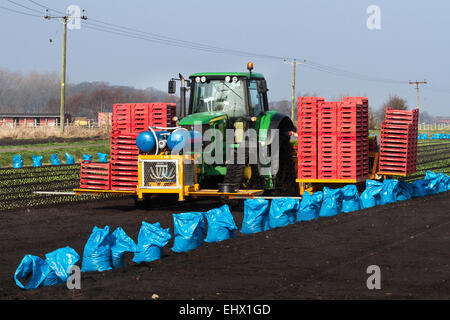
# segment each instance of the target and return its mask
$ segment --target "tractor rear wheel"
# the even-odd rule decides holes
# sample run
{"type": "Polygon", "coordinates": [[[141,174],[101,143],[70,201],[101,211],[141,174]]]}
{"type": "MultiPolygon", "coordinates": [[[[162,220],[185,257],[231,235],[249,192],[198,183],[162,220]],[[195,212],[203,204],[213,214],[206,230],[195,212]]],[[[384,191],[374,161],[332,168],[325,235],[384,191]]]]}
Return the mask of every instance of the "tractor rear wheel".
{"type": "Polygon", "coordinates": [[[275,177],[274,181],[275,189],[275,194],[280,195],[285,195],[298,196],[299,192],[297,182],[295,181],[297,176],[296,163],[293,158],[293,148],[290,142],[290,137],[287,133],[285,134],[281,133],[280,138],[279,161],[279,168],[278,172],[275,177]]]}
{"type": "MultiPolygon", "coordinates": [[[[293,148],[290,142],[290,135],[286,132],[280,132],[279,139],[279,145],[278,168],[277,172],[273,176],[273,189],[271,194],[275,196],[299,196],[299,189],[298,185],[295,180],[297,175],[295,162],[293,158],[293,148]]],[[[274,157],[274,156],[271,152],[272,162],[274,157]]]]}

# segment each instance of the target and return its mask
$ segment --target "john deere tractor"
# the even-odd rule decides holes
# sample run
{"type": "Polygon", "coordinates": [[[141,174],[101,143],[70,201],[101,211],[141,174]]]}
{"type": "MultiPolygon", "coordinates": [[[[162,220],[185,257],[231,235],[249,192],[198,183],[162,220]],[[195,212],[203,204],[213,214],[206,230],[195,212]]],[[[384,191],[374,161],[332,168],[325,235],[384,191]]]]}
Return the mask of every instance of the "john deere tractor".
{"type": "Polygon", "coordinates": [[[141,152],[139,156],[139,182],[137,191],[139,200],[157,193],[177,193],[180,201],[189,196],[195,197],[213,195],[218,196],[223,199],[260,194],[296,195],[298,186],[295,181],[296,169],[290,137],[296,129],[289,117],[274,110],[269,110],[266,81],[262,74],[252,72],[254,64],[248,63],[246,72],[195,73],[185,80],[180,74],[178,78],[169,80],[169,94],[176,93],[176,82],[180,80],[180,108],[176,128],[149,128],[148,132],[141,133],[136,142],[141,152]],[[186,94],[189,90],[189,101],[186,105],[186,94]]]}

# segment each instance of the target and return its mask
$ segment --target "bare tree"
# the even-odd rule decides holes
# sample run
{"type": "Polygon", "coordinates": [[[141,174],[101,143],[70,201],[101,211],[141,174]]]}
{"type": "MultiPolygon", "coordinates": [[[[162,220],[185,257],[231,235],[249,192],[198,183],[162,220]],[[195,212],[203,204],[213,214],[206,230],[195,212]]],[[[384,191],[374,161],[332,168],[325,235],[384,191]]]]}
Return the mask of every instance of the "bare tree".
{"type": "MultiPolygon", "coordinates": [[[[60,101],[60,77],[55,73],[41,73],[33,72],[26,75],[19,73],[0,69],[0,112],[7,113],[58,113],[60,101]]],[[[66,92],[66,110],[73,116],[85,116],[91,118],[97,118],[97,112],[102,111],[112,111],[112,107],[114,103],[139,102],[178,102],[178,97],[150,87],[144,90],[134,88],[127,86],[112,86],[105,82],[84,82],[76,84],[67,83],[66,92]]]]}
{"type": "Polygon", "coordinates": [[[402,98],[397,95],[390,95],[387,100],[376,114],[377,119],[380,123],[384,121],[386,109],[391,108],[399,110],[408,110],[407,104],[406,100],[402,98]]]}

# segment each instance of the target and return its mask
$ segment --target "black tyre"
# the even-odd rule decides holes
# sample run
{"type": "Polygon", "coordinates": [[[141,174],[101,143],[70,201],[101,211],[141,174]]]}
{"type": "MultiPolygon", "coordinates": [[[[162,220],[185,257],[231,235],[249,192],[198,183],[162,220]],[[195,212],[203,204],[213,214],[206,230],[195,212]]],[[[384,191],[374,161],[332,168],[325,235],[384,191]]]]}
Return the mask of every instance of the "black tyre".
{"type": "MultiPolygon", "coordinates": [[[[297,182],[295,181],[297,175],[295,162],[293,158],[293,148],[290,142],[290,135],[286,132],[280,132],[279,141],[278,171],[273,175],[274,188],[272,194],[276,196],[299,196],[299,188],[297,182]]],[[[271,153],[272,159],[273,159],[275,155],[271,153]]]]}

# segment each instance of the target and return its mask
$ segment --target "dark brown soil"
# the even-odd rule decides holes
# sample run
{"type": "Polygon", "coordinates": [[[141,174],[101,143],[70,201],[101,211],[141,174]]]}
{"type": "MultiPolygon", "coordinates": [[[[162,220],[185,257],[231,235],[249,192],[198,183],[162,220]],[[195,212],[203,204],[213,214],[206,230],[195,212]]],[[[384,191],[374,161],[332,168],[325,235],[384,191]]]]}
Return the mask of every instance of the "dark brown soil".
{"type": "MultiPolygon", "coordinates": [[[[157,222],[173,231],[172,213],[207,210],[219,205],[214,199],[180,204],[173,200],[159,200],[151,210],[135,210],[132,198],[96,201],[45,208],[5,212],[0,215],[0,299],[151,299],[154,293],[161,299],[376,299],[450,299],[450,192],[368,209],[353,213],[296,224],[251,235],[237,234],[236,238],[219,243],[205,244],[193,251],[179,254],[171,252],[172,241],[164,249],[164,257],[158,261],[136,265],[128,260],[128,267],[104,272],[82,273],[81,290],[72,291],[61,285],[25,291],[15,285],[14,273],[25,253],[44,257],[45,253],[66,246],[71,246],[82,256],[84,246],[94,226],[110,226],[113,231],[119,225],[136,241],[142,221],[157,222]],[[368,276],[366,272],[368,265],[378,265],[381,269],[381,290],[368,290],[366,286],[368,276]]],[[[241,225],[243,213],[235,210],[234,214],[237,225],[241,225]]]]}

